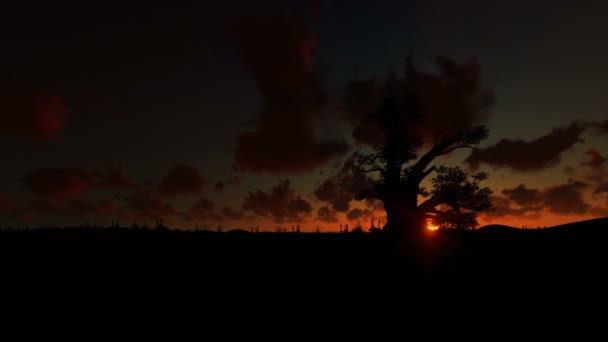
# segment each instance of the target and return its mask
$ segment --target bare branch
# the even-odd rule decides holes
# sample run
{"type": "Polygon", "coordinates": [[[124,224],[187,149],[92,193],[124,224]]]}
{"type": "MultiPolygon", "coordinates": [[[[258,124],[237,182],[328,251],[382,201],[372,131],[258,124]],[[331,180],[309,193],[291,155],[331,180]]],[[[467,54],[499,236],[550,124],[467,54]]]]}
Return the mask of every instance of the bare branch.
{"type": "Polygon", "coordinates": [[[456,146],[447,150],[443,151],[439,154],[437,155],[444,155],[449,153],[457,149],[462,148],[474,148],[473,146],[467,145],[459,145],[457,146],[456,146]]]}
{"type": "Polygon", "coordinates": [[[433,195],[418,206],[419,210],[421,210],[421,212],[433,212],[436,206],[443,203],[442,199],[441,199],[439,194],[435,194],[433,195]]]}
{"type": "Polygon", "coordinates": [[[436,169],[436,166],[434,165],[422,173],[422,179],[424,179],[426,177],[436,169]]]}
{"type": "Polygon", "coordinates": [[[376,191],[372,189],[365,189],[358,193],[354,198],[355,200],[359,201],[365,199],[374,199],[383,200],[384,198],[381,194],[376,191]]]}
{"type": "Polygon", "coordinates": [[[375,171],[381,172],[382,175],[385,175],[387,171],[380,167],[375,167],[377,168],[374,168],[366,170],[362,170],[362,172],[366,173],[373,172],[377,172],[375,171]]]}

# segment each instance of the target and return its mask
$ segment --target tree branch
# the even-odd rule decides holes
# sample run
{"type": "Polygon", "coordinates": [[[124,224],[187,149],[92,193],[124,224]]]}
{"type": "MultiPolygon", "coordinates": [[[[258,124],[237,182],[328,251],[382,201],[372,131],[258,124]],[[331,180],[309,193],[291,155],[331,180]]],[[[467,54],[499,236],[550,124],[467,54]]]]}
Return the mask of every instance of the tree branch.
{"type": "Polygon", "coordinates": [[[419,205],[418,208],[421,212],[425,213],[428,212],[432,212],[434,211],[436,206],[442,203],[440,196],[438,194],[434,194],[429,198],[419,205]]]}
{"type": "Polygon", "coordinates": [[[356,195],[355,195],[354,199],[358,201],[365,199],[375,199],[382,200],[384,199],[382,195],[376,191],[372,189],[365,189],[360,192],[356,195]]]}
{"type": "Polygon", "coordinates": [[[473,146],[467,145],[458,145],[454,147],[447,150],[443,151],[437,155],[444,155],[449,153],[457,149],[462,148],[473,148],[473,146]]]}
{"type": "Polygon", "coordinates": [[[422,173],[422,179],[426,178],[426,177],[436,169],[436,166],[434,165],[422,173]]]}
{"type": "Polygon", "coordinates": [[[377,168],[374,168],[366,170],[362,170],[362,172],[366,173],[379,171],[383,176],[386,174],[386,170],[380,167],[375,167],[377,168]]]}

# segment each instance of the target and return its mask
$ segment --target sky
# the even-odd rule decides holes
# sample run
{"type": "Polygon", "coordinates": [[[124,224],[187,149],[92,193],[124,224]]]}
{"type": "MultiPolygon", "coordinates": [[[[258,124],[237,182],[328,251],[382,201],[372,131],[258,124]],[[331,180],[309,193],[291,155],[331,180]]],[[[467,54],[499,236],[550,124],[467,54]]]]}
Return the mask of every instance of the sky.
{"type": "Polygon", "coordinates": [[[480,225],[495,223],[524,227],[543,227],[608,215],[608,102],[604,93],[608,88],[608,28],[603,22],[608,5],[601,1],[357,1],[239,1],[119,2],[111,1],[23,1],[6,3],[0,16],[0,156],[0,226],[18,227],[92,225],[109,225],[118,217],[121,226],[142,225],[153,226],[160,217],[165,225],[177,229],[258,228],[269,231],[299,225],[302,231],[338,231],[340,225],[383,221],[385,212],[377,203],[352,200],[351,182],[343,167],[353,152],[370,150],[353,132],[358,123],[349,102],[349,86],[362,81],[381,82],[392,72],[402,76],[406,56],[411,56],[417,69],[433,74],[435,57],[446,56],[459,63],[475,62],[480,66],[482,87],[492,91],[495,101],[482,121],[490,129],[489,137],[474,150],[459,150],[440,160],[443,164],[488,172],[494,210],[480,215],[480,225]]]}

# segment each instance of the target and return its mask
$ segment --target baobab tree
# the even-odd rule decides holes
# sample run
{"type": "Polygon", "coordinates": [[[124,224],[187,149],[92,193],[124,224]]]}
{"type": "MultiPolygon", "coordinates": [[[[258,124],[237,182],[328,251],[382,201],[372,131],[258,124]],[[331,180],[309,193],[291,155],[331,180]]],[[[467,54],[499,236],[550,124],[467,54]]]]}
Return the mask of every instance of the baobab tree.
{"type": "Polygon", "coordinates": [[[459,167],[448,167],[437,164],[437,158],[461,149],[472,149],[488,137],[489,129],[484,125],[475,123],[484,119],[486,111],[493,102],[492,93],[481,87],[480,68],[477,62],[459,64],[446,57],[440,57],[434,60],[439,68],[439,74],[418,71],[414,68],[411,57],[407,59],[403,79],[392,74],[375,94],[383,94],[376,109],[366,114],[355,132],[368,131],[361,136],[376,138],[367,140],[376,142],[374,153],[359,154],[356,168],[361,172],[379,174],[378,181],[355,196],[355,200],[374,199],[382,201],[387,215],[387,221],[383,231],[405,235],[420,233],[427,227],[427,219],[432,218],[435,224],[443,228],[469,229],[477,226],[477,213],[491,208],[489,197],[492,192],[488,187],[481,187],[480,183],[489,176],[483,171],[470,175],[459,167]],[[423,180],[432,175],[432,188],[428,190],[422,186],[423,180]]]}

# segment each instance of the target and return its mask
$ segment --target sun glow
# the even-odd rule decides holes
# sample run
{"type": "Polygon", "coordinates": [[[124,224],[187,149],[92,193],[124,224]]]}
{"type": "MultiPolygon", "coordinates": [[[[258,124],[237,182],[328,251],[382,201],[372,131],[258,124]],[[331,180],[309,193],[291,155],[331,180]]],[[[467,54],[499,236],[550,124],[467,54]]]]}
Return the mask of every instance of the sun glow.
{"type": "Polygon", "coordinates": [[[438,230],[439,228],[439,226],[435,225],[432,221],[428,220],[427,221],[427,229],[432,230],[438,230]]]}

